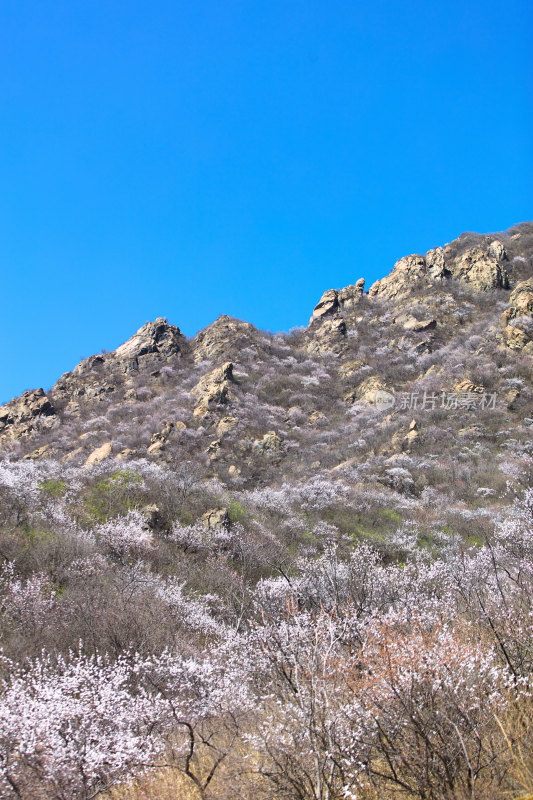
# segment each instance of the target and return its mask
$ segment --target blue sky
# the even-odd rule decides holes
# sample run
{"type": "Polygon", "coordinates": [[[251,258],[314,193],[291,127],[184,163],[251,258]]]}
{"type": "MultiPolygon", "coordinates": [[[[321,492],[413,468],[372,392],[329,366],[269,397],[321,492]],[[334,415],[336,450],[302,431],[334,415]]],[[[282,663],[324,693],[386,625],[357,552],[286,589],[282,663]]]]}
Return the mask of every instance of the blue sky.
{"type": "Polygon", "coordinates": [[[116,347],[148,319],[165,316],[190,336],[225,312],[264,328],[281,331],[305,323],[323,291],[366,277],[367,284],[389,272],[397,258],[449,241],[465,230],[492,231],[532,218],[533,152],[532,66],[533,8],[529,0],[418,2],[311,0],[53,0],[1,0],[0,15],[0,256],[2,310],[0,316],[0,403],[34,386],[48,388],[61,374],[92,353],[116,347]]]}

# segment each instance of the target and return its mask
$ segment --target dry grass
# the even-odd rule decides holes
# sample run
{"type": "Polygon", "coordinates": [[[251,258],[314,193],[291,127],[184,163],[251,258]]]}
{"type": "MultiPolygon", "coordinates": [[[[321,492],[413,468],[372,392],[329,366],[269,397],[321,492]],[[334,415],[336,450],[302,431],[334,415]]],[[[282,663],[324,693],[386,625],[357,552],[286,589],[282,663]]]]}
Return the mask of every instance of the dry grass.
{"type": "Polygon", "coordinates": [[[135,780],[125,785],[110,790],[106,795],[109,800],[201,800],[201,796],[196,786],[187,776],[175,769],[163,769],[135,780]]]}
{"type": "MultiPolygon", "coordinates": [[[[498,741],[498,751],[497,766],[494,772],[481,778],[474,795],[477,800],[533,800],[533,697],[511,705],[491,729],[492,733],[486,732],[498,741]]],[[[239,798],[271,798],[275,800],[276,795],[257,774],[249,773],[256,761],[248,748],[238,744],[218,771],[206,795],[211,800],[235,800],[239,798]]],[[[177,769],[162,769],[109,791],[105,796],[109,800],[202,800],[201,793],[190,779],[177,769]]],[[[362,800],[398,800],[411,796],[406,793],[368,785],[360,788],[362,800]]],[[[457,794],[452,800],[470,800],[471,795],[457,794]]]]}
{"type": "Polygon", "coordinates": [[[507,748],[508,764],[508,781],[511,787],[508,796],[516,800],[533,800],[533,698],[528,698],[510,706],[504,717],[496,718],[507,748]]]}

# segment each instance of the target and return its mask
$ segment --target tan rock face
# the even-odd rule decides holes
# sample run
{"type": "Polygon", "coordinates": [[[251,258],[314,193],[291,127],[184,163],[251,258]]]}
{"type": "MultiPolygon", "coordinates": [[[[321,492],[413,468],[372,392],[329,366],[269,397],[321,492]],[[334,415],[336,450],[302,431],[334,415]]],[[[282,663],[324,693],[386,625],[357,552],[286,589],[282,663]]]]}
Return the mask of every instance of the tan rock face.
{"type": "Polygon", "coordinates": [[[502,315],[502,322],[504,326],[504,340],[508,348],[514,350],[523,350],[527,353],[533,352],[533,342],[530,330],[526,324],[526,318],[533,317],[533,277],[519,283],[512,292],[509,299],[510,306],[502,315]]]}
{"type": "Polygon", "coordinates": [[[441,246],[428,251],[425,258],[426,262],[426,270],[429,277],[432,281],[443,281],[449,274],[449,273],[446,267],[444,250],[441,246]]]}
{"type": "Polygon", "coordinates": [[[326,317],[335,315],[343,311],[350,311],[354,309],[364,292],[365,281],[362,277],[354,285],[350,285],[339,291],[335,289],[326,290],[319,302],[315,307],[312,315],[309,321],[309,325],[326,317]]]}
{"type": "Polygon", "coordinates": [[[155,442],[151,443],[147,449],[147,454],[154,456],[160,454],[164,449],[164,443],[159,441],[160,442],[155,442]]]}
{"type": "Polygon", "coordinates": [[[197,363],[206,360],[219,362],[238,357],[238,352],[247,347],[256,347],[257,331],[251,324],[223,315],[213,323],[198,334],[194,342],[194,358],[197,363]]]}
{"type": "Polygon", "coordinates": [[[509,308],[502,314],[502,321],[505,326],[513,319],[524,316],[533,316],[533,277],[518,284],[511,294],[509,300],[509,308]]]}
{"type": "Polygon", "coordinates": [[[426,375],[424,376],[434,376],[442,374],[443,371],[443,367],[436,364],[433,364],[432,366],[428,368],[424,374],[426,375]]]}
{"type": "Polygon", "coordinates": [[[508,276],[504,264],[506,257],[505,250],[501,242],[494,240],[489,246],[487,250],[477,247],[467,251],[451,264],[451,272],[453,277],[472,286],[479,291],[501,288],[508,289],[509,283],[508,276]]]}
{"type": "Polygon", "coordinates": [[[338,302],[342,311],[350,311],[354,309],[362,296],[364,292],[365,281],[362,277],[353,285],[347,286],[338,293],[338,302]]]}
{"type": "MultiPolygon", "coordinates": [[[[167,421],[162,430],[153,434],[151,438],[151,443],[146,452],[151,455],[156,455],[162,451],[170,438],[176,427],[175,423],[171,421],[167,421]]],[[[180,429],[184,429],[181,426],[185,427],[183,422],[179,422],[180,429]]]]}
{"type": "Polygon", "coordinates": [[[417,320],[414,316],[408,313],[402,314],[394,320],[395,323],[400,325],[407,331],[418,332],[422,332],[433,329],[437,326],[437,321],[434,319],[417,320]]]}
{"type": "Polygon", "coordinates": [[[462,438],[474,438],[479,437],[482,431],[482,427],[478,425],[472,425],[458,430],[458,436],[462,438]]]}
{"type": "Polygon", "coordinates": [[[101,401],[105,399],[105,395],[111,393],[115,391],[115,387],[110,384],[106,384],[102,385],[94,386],[89,386],[85,392],[85,397],[88,399],[97,399],[101,401]]]}
{"type": "Polygon", "coordinates": [[[369,290],[369,295],[372,296],[378,295],[389,298],[394,298],[410,290],[414,284],[418,283],[421,279],[425,278],[427,274],[425,257],[418,255],[411,255],[402,258],[395,263],[392,273],[388,276],[374,283],[369,290]]]}
{"type": "Polygon", "coordinates": [[[417,446],[420,440],[420,435],[418,422],[416,420],[412,420],[406,433],[399,429],[393,436],[391,440],[392,450],[397,453],[400,452],[409,452],[417,446]]]}
{"type": "Polygon", "coordinates": [[[220,438],[226,434],[234,428],[237,423],[236,417],[227,416],[222,418],[218,424],[216,429],[217,435],[220,438]]]}
{"type": "Polygon", "coordinates": [[[194,416],[203,416],[218,405],[223,405],[228,403],[232,397],[232,387],[234,383],[233,366],[232,362],[227,362],[220,367],[213,370],[205,375],[191,391],[193,398],[199,402],[194,411],[194,416]]]}
{"type": "Polygon", "coordinates": [[[342,378],[349,378],[367,365],[365,361],[361,359],[355,359],[344,362],[339,369],[339,373],[342,378]]]}
{"type": "Polygon", "coordinates": [[[184,344],[186,340],[177,327],[169,324],[165,318],[158,318],[153,322],[148,322],[144,325],[126,342],[114,351],[114,355],[121,360],[132,360],[150,354],[158,354],[162,356],[180,355],[184,344]]]}
{"type": "Polygon", "coordinates": [[[209,444],[206,450],[207,455],[208,454],[210,462],[216,461],[220,456],[222,452],[222,444],[219,438],[209,444]]]}
{"type": "Polygon", "coordinates": [[[90,372],[97,371],[105,364],[105,357],[102,355],[94,355],[84,360],[74,368],[72,374],[78,376],[85,375],[90,372]]]}
{"type": "Polygon", "coordinates": [[[352,390],[345,395],[345,401],[349,403],[353,403],[357,401],[363,401],[371,405],[375,404],[377,392],[382,391],[391,392],[390,388],[383,379],[378,376],[369,376],[369,378],[365,379],[356,389],[352,390]]]}
{"type": "Polygon", "coordinates": [[[22,461],[29,460],[33,460],[37,461],[41,460],[46,457],[51,455],[51,446],[48,444],[40,447],[29,453],[23,457],[22,461]]]}
{"type": "Polygon", "coordinates": [[[46,428],[53,427],[58,421],[54,407],[42,388],[26,391],[20,397],[13,400],[0,408],[0,437],[4,439],[17,439],[25,437],[38,428],[46,428]]]}
{"type": "Polygon", "coordinates": [[[509,297],[511,306],[516,306],[522,314],[533,313],[533,278],[531,278],[518,284],[509,297]]]}
{"type": "Polygon", "coordinates": [[[454,384],[452,388],[452,392],[463,393],[484,393],[485,390],[483,386],[477,385],[468,379],[462,379],[454,384]]]}
{"type": "Polygon", "coordinates": [[[83,452],[83,447],[80,446],[74,449],[62,457],[62,462],[69,463],[75,461],[83,452]]]}
{"type": "Polygon", "coordinates": [[[100,463],[111,455],[112,449],[112,442],[107,442],[102,445],[94,450],[85,461],[85,466],[92,466],[100,463]]]}
{"type": "Polygon", "coordinates": [[[516,402],[519,398],[521,393],[519,389],[513,388],[507,392],[505,396],[506,406],[507,410],[514,410],[516,402]]]}
{"type": "Polygon", "coordinates": [[[312,333],[313,337],[308,344],[307,348],[310,353],[322,354],[327,352],[340,353],[344,350],[344,342],[347,330],[346,324],[342,318],[334,318],[330,319],[326,318],[322,322],[312,329],[312,333]]]}
{"type": "Polygon", "coordinates": [[[404,444],[406,451],[410,451],[417,442],[419,437],[418,431],[414,430],[410,430],[406,436],[404,440],[404,444]]]}
{"type": "Polygon", "coordinates": [[[504,337],[507,347],[513,350],[527,350],[527,352],[531,352],[532,348],[529,346],[533,343],[530,336],[523,328],[513,325],[508,325],[504,330],[504,337]]]}
{"type": "Polygon", "coordinates": [[[407,256],[397,261],[390,275],[374,283],[369,290],[369,295],[392,299],[398,298],[409,293],[421,280],[429,283],[440,282],[451,277],[471,286],[478,291],[487,291],[491,289],[508,288],[509,282],[505,264],[508,259],[502,243],[494,239],[488,246],[471,248],[456,258],[448,258],[446,249],[438,248],[428,251],[425,257],[420,255],[407,256]]]}
{"type": "Polygon", "coordinates": [[[130,448],[126,448],[122,450],[116,455],[116,460],[128,460],[134,457],[136,451],[130,448]]]}
{"type": "Polygon", "coordinates": [[[327,315],[331,315],[337,311],[339,307],[338,296],[338,290],[332,289],[325,292],[319,302],[314,308],[310,323],[327,315]]]}

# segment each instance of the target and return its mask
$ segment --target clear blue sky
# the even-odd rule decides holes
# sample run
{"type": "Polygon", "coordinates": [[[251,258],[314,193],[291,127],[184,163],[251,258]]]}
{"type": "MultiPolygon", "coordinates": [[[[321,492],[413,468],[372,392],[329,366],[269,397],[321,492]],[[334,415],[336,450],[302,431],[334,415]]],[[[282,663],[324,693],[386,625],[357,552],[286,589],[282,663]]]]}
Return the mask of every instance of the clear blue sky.
{"type": "Polygon", "coordinates": [[[148,319],[165,316],[190,336],[225,312],[274,331],[305,323],[324,289],[344,286],[363,276],[369,283],[389,272],[396,258],[449,241],[465,230],[492,231],[532,218],[533,152],[532,64],[533,8],[530,0],[481,1],[291,0],[1,0],[0,11],[0,265],[1,272],[0,402],[38,385],[48,389],[58,376],[92,353],[116,347],[148,319]]]}

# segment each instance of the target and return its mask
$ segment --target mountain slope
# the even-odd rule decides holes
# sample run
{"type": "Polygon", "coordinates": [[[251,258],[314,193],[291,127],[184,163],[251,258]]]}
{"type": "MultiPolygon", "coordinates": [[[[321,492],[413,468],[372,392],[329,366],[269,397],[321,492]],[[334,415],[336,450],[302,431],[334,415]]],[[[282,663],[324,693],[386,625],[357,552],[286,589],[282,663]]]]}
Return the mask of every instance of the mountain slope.
{"type": "Polygon", "coordinates": [[[162,318],[147,323],[114,352],[93,355],[59,378],[49,392],[30,390],[0,409],[0,795],[8,800],[82,800],[107,795],[148,800],[182,792],[208,800],[325,800],[329,798],[445,800],[518,797],[533,790],[531,711],[533,604],[533,223],[489,236],[467,234],[443,248],[404,258],[365,294],[363,280],[324,293],[305,328],[274,335],[224,315],[191,340],[162,318]]]}
{"type": "Polygon", "coordinates": [[[440,453],[453,436],[455,449],[475,423],[475,437],[496,447],[497,429],[510,426],[517,435],[526,435],[523,418],[531,418],[530,358],[533,351],[533,225],[525,223],[503,234],[484,236],[465,234],[445,247],[399,260],[389,276],[375,283],[365,295],[363,280],[341,291],[328,290],[314,309],[308,328],[271,336],[235,319],[221,317],[190,341],[163,318],[145,325],[116,351],[90,357],[61,377],[46,395],[40,390],[29,392],[0,409],[0,443],[5,451],[34,458],[57,457],[71,464],[82,464],[98,447],[115,459],[147,457],[171,464],[194,459],[206,475],[215,475],[238,487],[260,481],[333,469],[372,453],[394,457],[415,445],[418,452],[440,453]],[[387,390],[398,398],[390,415],[374,413],[375,390],[387,390]],[[450,394],[459,391],[474,396],[461,398],[462,408],[445,410],[442,404],[460,402],[450,394]],[[489,408],[480,417],[474,401],[478,394],[489,408]],[[408,425],[417,418],[410,435],[408,425]]]}

